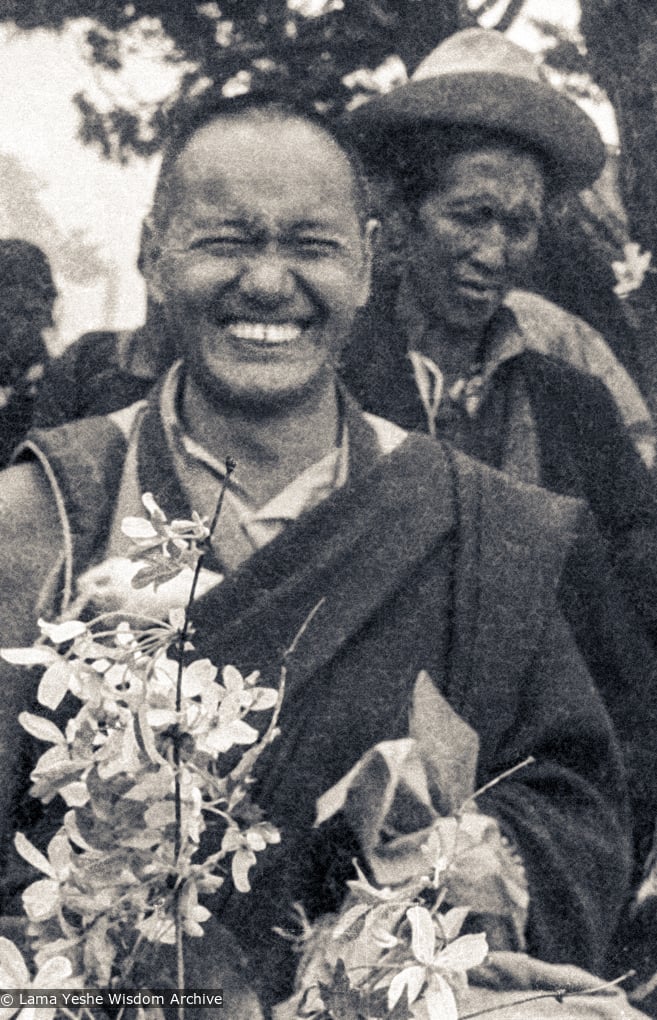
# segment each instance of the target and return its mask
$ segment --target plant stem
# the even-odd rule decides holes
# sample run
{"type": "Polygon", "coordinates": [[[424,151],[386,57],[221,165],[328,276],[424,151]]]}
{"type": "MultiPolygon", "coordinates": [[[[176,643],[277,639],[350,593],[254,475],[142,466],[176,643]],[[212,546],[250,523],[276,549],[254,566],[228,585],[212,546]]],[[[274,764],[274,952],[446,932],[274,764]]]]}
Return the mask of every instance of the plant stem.
{"type": "Polygon", "coordinates": [[[516,772],[535,762],[534,756],[528,756],[527,758],[500,774],[480,788],[464,801],[459,810],[462,811],[465,806],[487,792],[498,784],[511,776],[516,772]]]}
{"type": "MultiPolygon", "coordinates": [[[[233,471],[236,465],[232,458],[228,457],[225,462],[226,469],[209,531],[204,543],[204,549],[197,558],[187,604],[185,608],[183,625],[180,631],[177,652],[178,666],[176,688],[176,713],[179,717],[182,706],[182,687],[185,649],[189,633],[191,611],[203,562],[218,523],[226,491],[233,471]]],[[[177,869],[182,845],[182,809],[180,775],[180,747],[177,740],[173,748],[175,823],[174,850],[174,864],[177,869]]],[[[179,883],[174,892],[177,987],[182,990],[185,986],[183,932],[181,905],[182,887],[179,883]]],[[[177,1010],[178,1020],[184,1020],[185,1012],[182,1003],[177,1010]]]]}
{"type": "Polygon", "coordinates": [[[559,1002],[564,999],[576,996],[587,996],[606,991],[619,985],[624,981],[634,976],[636,971],[630,970],[614,980],[600,984],[588,989],[568,990],[564,988],[558,989],[548,992],[539,993],[497,1006],[488,1007],[481,1010],[463,1015],[459,1020],[471,1020],[486,1015],[543,999],[554,998],[559,1002]]]}
{"type": "Polygon", "coordinates": [[[257,760],[266,747],[274,738],[286,688],[287,676],[287,660],[294,652],[301,638],[326,599],[322,598],[313,608],[305,619],[289,647],[283,655],[283,662],[280,672],[280,680],[277,699],[269,724],[265,732],[256,745],[246,752],[230,774],[230,780],[235,786],[246,775],[250,773],[257,760]]]}
{"type": "Polygon", "coordinates": [[[232,474],[236,465],[232,458],[228,457],[225,462],[226,470],[212,520],[210,526],[208,535],[204,542],[205,550],[199,555],[195,567],[189,597],[185,610],[183,626],[180,633],[178,644],[178,673],[176,693],[176,712],[180,713],[182,700],[182,678],[184,651],[188,637],[190,621],[190,615],[200,574],[205,556],[205,551],[209,550],[211,541],[218,523],[226,491],[232,474]]]}

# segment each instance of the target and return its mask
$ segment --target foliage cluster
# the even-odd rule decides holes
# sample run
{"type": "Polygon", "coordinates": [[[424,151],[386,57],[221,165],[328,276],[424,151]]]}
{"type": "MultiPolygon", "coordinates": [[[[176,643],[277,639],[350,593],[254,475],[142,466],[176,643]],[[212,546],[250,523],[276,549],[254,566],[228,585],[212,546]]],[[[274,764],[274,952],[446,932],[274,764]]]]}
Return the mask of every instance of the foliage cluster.
{"type": "MultiPolygon", "coordinates": [[[[67,703],[77,706],[61,727],[44,715],[24,711],[18,720],[31,736],[50,745],[33,769],[31,793],[47,805],[59,795],[68,808],[44,855],[20,832],[15,837],[16,851],[44,876],[27,887],[22,899],[29,922],[27,932],[37,967],[55,967],[91,987],[116,987],[129,979],[145,942],[182,946],[183,936],[200,937],[211,912],[199,903],[199,896],[215,893],[225,882],[228,864],[237,891],[249,892],[249,874],[258,853],[281,837],[249,797],[253,766],[274,736],[284,690],[284,672],[279,690],[261,685],[258,672],[245,677],[233,666],[225,666],[220,674],[208,659],[195,658],[189,612],[195,590],[192,584],[187,610],[172,610],[167,621],[104,612],[87,622],[70,619],[55,623],[39,622],[42,637],[32,648],[3,650],[3,658],[17,665],[46,666],[38,687],[38,703],[54,713],[67,703]]],[[[150,518],[125,518],[122,529],[135,542],[135,556],[142,564],[134,580],[135,586],[159,585],[191,567],[197,575],[212,530],[196,514],[191,521],[168,521],[151,496],[143,497],[150,518]]],[[[185,987],[179,964],[178,987],[185,987]]]]}

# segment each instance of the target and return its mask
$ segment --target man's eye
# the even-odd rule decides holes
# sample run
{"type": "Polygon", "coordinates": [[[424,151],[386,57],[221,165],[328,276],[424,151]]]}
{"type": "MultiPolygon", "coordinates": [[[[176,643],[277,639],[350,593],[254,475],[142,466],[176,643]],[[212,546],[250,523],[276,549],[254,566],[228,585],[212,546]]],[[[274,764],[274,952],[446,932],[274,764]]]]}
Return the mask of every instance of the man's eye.
{"type": "Polygon", "coordinates": [[[467,226],[472,226],[476,227],[489,225],[495,218],[495,212],[493,208],[489,206],[476,207],[478,208],[464,209],[460,210],[456,215],[460,222],[467,226]]]}
{"type": "Polygon", "coordinates": [[[331,254],[339,250],[340,244],[336,239],[332,238],[309,236],[304,236],[294,239],[293,243],[295,248],[305,255],[313,257],[319,257],[331,254]]]}
{"type": "Polygon", "coordinates": [[[190,246],[190,250],[204,250],[212,252],[229,251],[247,243],[247,239],[241,235],[233,234],[221,234],[200,238],[194,241],[190,246]]]}

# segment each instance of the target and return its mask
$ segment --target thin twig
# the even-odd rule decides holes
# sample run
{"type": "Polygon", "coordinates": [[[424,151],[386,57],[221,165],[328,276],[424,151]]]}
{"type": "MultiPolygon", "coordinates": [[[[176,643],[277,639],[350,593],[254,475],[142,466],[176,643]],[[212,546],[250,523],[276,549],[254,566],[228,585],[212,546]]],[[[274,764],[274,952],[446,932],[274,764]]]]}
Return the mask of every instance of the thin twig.
{"type": "Polygon", "coordinates": [[[465,800],[461,806],[461,810],[469,803],[475,800],[501,782],[507,779],[518,771],[535,762],[535,758],[530,755],[525,759],[494,778],[476,791],[469,797],[465,800]]]}
{"type": "Polygon", "coordinates": [[[196,562],[188,600],[185,610],[183,627],[181,628],[178,645],[179,652],[178,657],[178,676],[176,694],[176,713],[181,712],[182,696],[182,677],[184,653],[186,643],[189,635],[190,615],[206,551],[209,550],[211,541],[218,523],[226,492],[232,474],[236,465],[232,457],[227,457],[225,463],[226,469],[213,517],[210,526],[208,535],[205,540],[205,549],[199,556],[196,562]]]}
{"type": "Polygon", "coordinates": [[[288,659],[295,651],[301,638],[302,638],[315,616],[326,600],[323,596],[312,609],[304,621],[301,627],[295,636],[291,644],[284,654],[284,660],[288,659]]]}
{"type": "MultiPolygon", "coordinates": [[[[219,519],[229,481],[236,465],[232,457],[228,457],[225,462],[226,472],[223,479],[219,495],[204,547],[196,562],[183,622],[178,641],[178,664],[176,688],[176,716],[179,717],[182,709],[182,695],[184,660],[184,654],[189,635],[191,611],[205,555],[210,548],[210,544],[219,519]]],[[[173,746],[175,825],[174,848],[174,862],[177,867],[182,846],[182,799],[180,779],[180,744],[176,739],[173,746]]],[[[176,976],[178,988],[185,988],[183,932],[181,909],[182,886],[178,885],[174,892],[176,947],[176,976]]],[[[185,1014],[184,1005],[180,1004],[177,1010],[178,1020],[184,1020],[185,1014]]]]}
{"type": "Polygon", "coordinates": [[[539,993],[511,1002],[486,1008],[476,1012],[461,1015],[460,1020],[472,1020],[481,1016],[527,1004],[539,1000],[553,998],[560,1002],[564,999],[579,996],[587,996],[606,991],[619,985],[624,981],[634,976],[636,972],[632,969],[617,978],[588,989],[568,990],[563,988],[548,992],[539,993]]]}
{"type": "Polygon", "coordinates": [[[251,772],[255,763],[266,747],[274,738],[276,734],[276,729],[283,702],[287,680],[287,661],[296,649],[301,638],[308,628],[314,617],[325,601],[324,596],[313,608],[305,619],[290,645],[283,655],[283,662],[280,672],[280,680],[277,698],[268,727],[262,737],[255,746],[245,753],[229,775],[231,782],[237,785],[242,778],[251,772]]]}
{"type": "Polygon", "coordinates": [[[657,988],[657,972],[652,977],[632,990],[628,996],[631,1002],[636,1003],[640,1003],[650,996],[657,988]]]}

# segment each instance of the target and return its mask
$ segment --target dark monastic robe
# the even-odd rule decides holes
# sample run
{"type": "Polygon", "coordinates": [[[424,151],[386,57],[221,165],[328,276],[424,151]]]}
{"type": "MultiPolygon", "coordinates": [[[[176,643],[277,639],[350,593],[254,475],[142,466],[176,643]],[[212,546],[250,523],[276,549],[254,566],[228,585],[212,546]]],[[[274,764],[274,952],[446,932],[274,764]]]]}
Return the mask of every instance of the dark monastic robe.
{"type": "MultiPolygon", "coordinates": [[[[494,816],[524,859],[530,889],[529,948],[537,957],[599,969],[627,888],[628,856],[623,776],[609,720],[556,604],[561,578],[577,548],[577,534],[583,520],[581,505],[511,481],[437,443],[411,436],[389,455],[378,456],[372,431],[355,407],[347,407],[351,472],[346,486],[298,520],[194,606],[195,646],[220,666],[230,662],[245,671],[258,667],[269,682],[277,682],[283,657],[312,609],[322,603],[287,661],[288,679],[278,738],[260,764],[254,797],[283,833],[282,845],[266,851],[250,897],[224,892],[214,905],[249,955],[252,977],[266,1002],[289,993],[295,963],[289,946],[271,927],[292,928],[291,904],[300,900],[311,917],[337,905],[355,846],[339,823],[313,831],[315,799],[340,778],[374,742],[406,735],[410,692],[419,669],[427,669],[441,693],[480,736],[479,783],[485,783],[532,753],[537,761],[481,797],[480,809],[494,816]]],[[[16,546],[0,574],[5,579],[21,577],[25,587],[1,636],[4,644],[28,639],[35,598],[25,573],[27,556],[51,557],[61,545],[61,533],[44,527],[46,505],[56,491],[70,531],[74,575],[101,556],[125,454],[125,440],[109,419],[91,419],[33,437],[53,489],[49,496],[38,465],[24,470],[21,483],[26,505],[5,500],[0,521],[8,534],[31,534],[29,555],[16,546]]],[[[137,465],[143,490],[151,490],[169,516],[188,515],[153,405],[143,420],[137,465]]]]}

